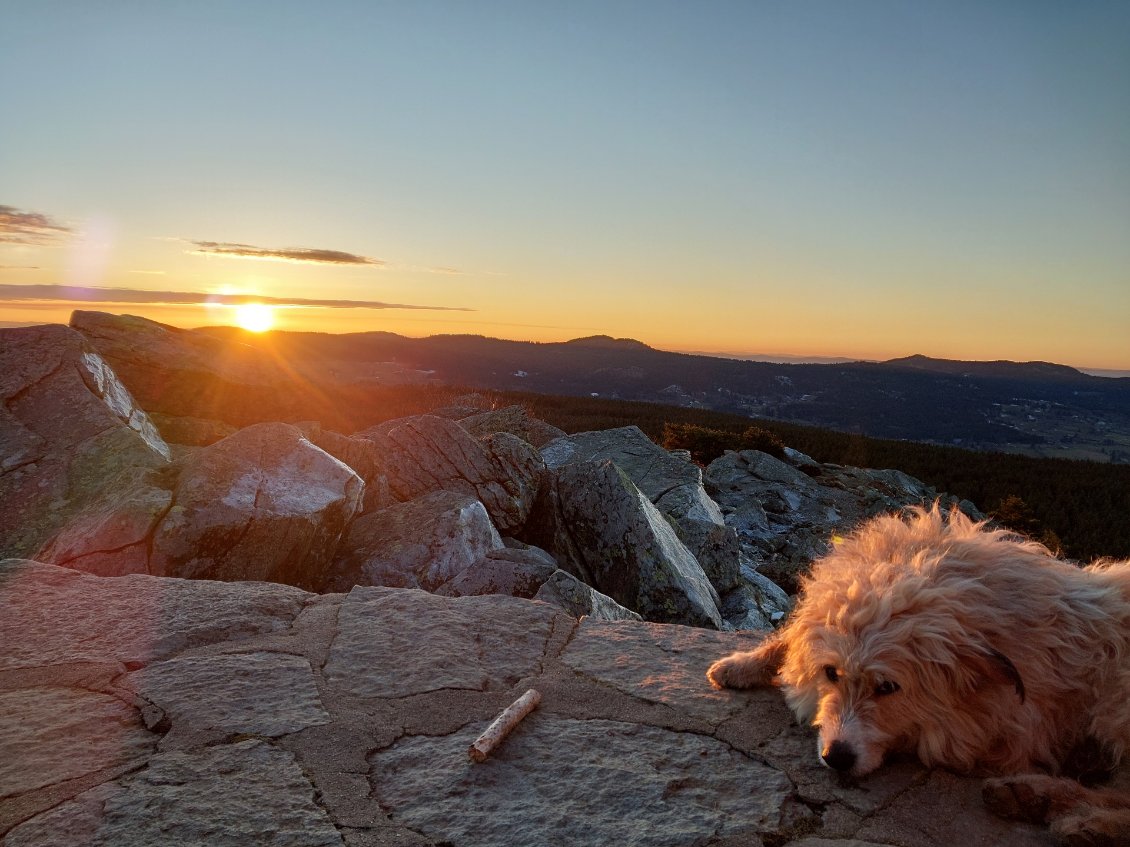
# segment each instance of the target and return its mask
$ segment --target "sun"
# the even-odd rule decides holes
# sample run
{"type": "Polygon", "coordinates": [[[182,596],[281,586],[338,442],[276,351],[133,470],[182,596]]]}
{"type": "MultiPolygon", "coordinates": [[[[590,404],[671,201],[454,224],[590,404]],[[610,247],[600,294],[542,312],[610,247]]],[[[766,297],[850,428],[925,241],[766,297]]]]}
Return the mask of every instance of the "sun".
{"type": "Polygon", "coordinates": [[[235,321],[238,326],[245,330],[258,333],[267,331],[274,326],[274,307],[265,304],[252,302],[244,304],[235,307],[235,321]]]}

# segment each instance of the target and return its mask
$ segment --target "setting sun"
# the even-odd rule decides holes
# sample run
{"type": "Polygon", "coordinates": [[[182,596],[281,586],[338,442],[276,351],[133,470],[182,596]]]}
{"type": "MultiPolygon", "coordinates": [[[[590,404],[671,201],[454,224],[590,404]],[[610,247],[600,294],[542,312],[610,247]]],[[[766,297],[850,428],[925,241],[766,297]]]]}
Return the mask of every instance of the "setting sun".
{"type": "Polygon", "coordinates": [[[235,321],[238,326],[250,332],[263,332],[271,329],[274,324],[274,310],[272,306],[259,303],[248,303],[235,307],[235,321]]]}

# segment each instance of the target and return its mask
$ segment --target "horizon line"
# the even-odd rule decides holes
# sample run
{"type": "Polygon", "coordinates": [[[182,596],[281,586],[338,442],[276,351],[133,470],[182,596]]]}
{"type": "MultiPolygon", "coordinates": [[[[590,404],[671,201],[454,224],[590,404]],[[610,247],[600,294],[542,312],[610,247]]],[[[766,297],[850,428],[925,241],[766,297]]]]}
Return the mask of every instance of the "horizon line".
{"type": "MultiPolygon", "coordinates": [[[[425,339],[438,337],[467,336],[505,342],[537,344],[563,344],[593,338],[606,338],[616,341],[636,342],[659,352],[771,364],[794,365],[814,364],[830,366],[855,363],[882,364],[917,357],[938,361],[946,361],[970,364],[988,364],[998,362],[1013,364],[1047,364],[1070,368],[1086,375],[1112,379],[1130,378],[1130,369],[1083,366],[1047,360],[991,359],[964,359],[913,353],[883,359],[855,356],[749,353],[661,348],[635,338],[625,337],[619,338],[603,333],[575,337],[559,341],[534,341],[527,339],[506,338],[473,332],[447,332],[413,336],[389,330],[370,330],[335,332],[324,330],[271,329],[262,334],[362,335],[377,332],[409,338],[425,339]]],[[[232,301],[215,305],[241,305],[247,302],[265,302],[269,305],[282,305],[269,302],[270,298],[258,298],[248,295],[223,295],[232,301]]],[[[0,321],[0,330],[52,324],[56,322],[16,321],[0,321]]],[[[467,308],[387,305],[380,308],[426,309],[452,311],[477,311],[467,308]]],[[[191,330],[218,328],[239,329],[231,324],[207,323],[185,328],[191,330]]],[[[208,303],[173,303],[167,305],[208,305],[208,303]]],[[[292,305],[297,298],[278,298],[292,305]]],[[[71,311],[94,311],[98,310],[75,309],[71,311]]],[[[80,303],[84,301],[62,301],[80,303]]],[[[117,313],[122,317],[128,313],[117,313]]]]}

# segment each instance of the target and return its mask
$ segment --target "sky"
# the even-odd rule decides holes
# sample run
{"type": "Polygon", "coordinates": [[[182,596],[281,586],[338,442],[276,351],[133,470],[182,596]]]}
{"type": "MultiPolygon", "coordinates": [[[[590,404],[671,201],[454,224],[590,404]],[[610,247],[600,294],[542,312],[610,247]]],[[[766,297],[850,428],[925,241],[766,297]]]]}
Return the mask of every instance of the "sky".
{"type": "Polygon", "coordinates": [[[1036,360],[1130,371],[1130,4],[1123,2],[809,0],[675,3],[572,0],[568,2],[208,2],[0,2],[0,325],[65,321],[75,307],[139,315],[182,327],[244,322],[326,332],[473,333],[520,340],[557,341],[597,334],[636,338],[661,349],[883,359],[918,353],[946,358],[1036,360]]]}

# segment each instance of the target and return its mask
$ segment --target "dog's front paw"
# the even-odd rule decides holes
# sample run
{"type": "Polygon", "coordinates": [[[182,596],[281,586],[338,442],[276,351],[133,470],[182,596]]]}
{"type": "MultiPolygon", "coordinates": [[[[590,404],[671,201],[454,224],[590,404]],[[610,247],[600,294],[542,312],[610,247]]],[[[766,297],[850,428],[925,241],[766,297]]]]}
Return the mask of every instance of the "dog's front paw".
{"type": "Polygon", "coordinates": [[[764,662],[753,652],[735,653],[712,664],[707,671],[707,677],[712,686],[717,689],[728,688],[744,689],[766,684],[764,662]]]}

